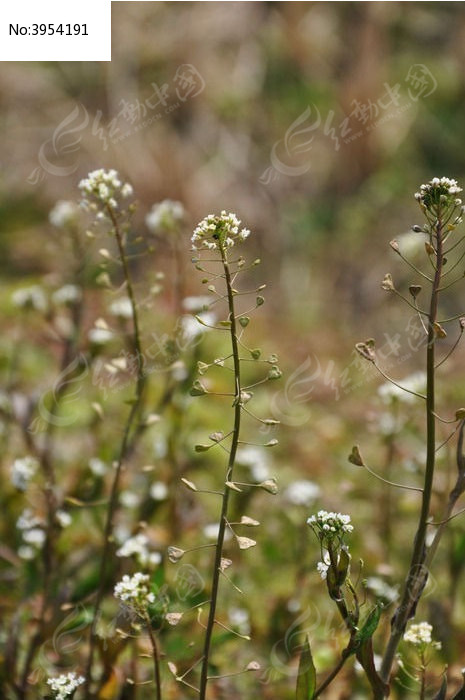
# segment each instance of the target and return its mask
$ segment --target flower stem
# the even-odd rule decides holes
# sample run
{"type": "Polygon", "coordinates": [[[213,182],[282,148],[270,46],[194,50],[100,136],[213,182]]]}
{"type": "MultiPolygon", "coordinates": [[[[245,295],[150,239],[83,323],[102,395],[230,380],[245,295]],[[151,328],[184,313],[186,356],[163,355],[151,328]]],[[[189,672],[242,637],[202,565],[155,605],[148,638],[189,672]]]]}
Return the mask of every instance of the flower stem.
{"type": "Polygon", "coordinates": [[[426,443],[427,450],[423,493],[421,510],[409,569],[400,604],[393,618],[391,632],[382,663],[380,675],[384,682],[388,683],[395,656],[396,651],[408,621],[413,614],[426,582],[427,574],[424,567],[426,552],[425,543],[432,491],[436,456],[435,433],[435,336],[434,325],[437,319],[438,301],[443,262],[442,242],[442,225],[440,215],[436,225],[436,239],[437,244],[435,274],[433,280],[428,318],[428,338],[426,362],[427,385],[426,392],[426,443]]]}
{"type": "Polygon", "coordinates": [[[160,662],[159,656],[159,652],[157,642],[151,626],[151,621],[148,614],[146,618],[146,623],[148,631],[150,642],[152,649],[154,665],[155,682],[156,692],[156,700],[161,700],[162,695],[161,690],[160,662]]]}
{"type": "Polygon", "coordinates": [[[107,204],[107,212],[111,220],[117,244],[129,299],[131,304],[133,317],[133,339],[136,358],[137,376],[135,395],[126,423],[116,463],[109,501],[104,532],[104,541],[99,573],[99,584],[96,597],[90,634],[89,649],[85,675],[85,699],[89,700],[92,696],[91,689],[93,660],[97,638],[97,627],[105,590],[107,570],[112,544],[112,535],[117,504],[119,484],[124,461],[127,455],[131,430],[141,405],[146,379],[144,371],[137,308],[123,240],[123,236],[117,219],[111,207],[107,204]]]}
{"type": "MultiPolygon", "coordinates": [[[[205,700],[207,691],[208,673],[212,637],[215,621],[224,539],[227,521],[229,497],[230,491],[226,484],[223,493],[218,534],[216,544],[209,613],[206,627],[203,652],[203,659],[200,679],[199,700],[205,700]]],[[[241,397],[239,350],[236,329],[236,323],[233,292],[229,265],[225,249],[220,245],[221,256],[224,269],[229,311],[230,331],[234,370],[235,392],[234,415],[234,425],[232,435],[232,439],[225,481],[231,482],[239,439],[241,415],[240,395],[241,397]]]]}

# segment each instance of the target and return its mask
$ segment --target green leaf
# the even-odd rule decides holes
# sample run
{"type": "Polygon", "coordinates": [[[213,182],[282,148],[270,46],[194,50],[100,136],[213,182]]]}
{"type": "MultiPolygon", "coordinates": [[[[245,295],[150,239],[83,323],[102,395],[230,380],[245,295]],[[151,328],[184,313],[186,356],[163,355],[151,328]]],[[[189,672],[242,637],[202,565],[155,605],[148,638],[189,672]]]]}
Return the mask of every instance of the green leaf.
{"type": "Polygon", "coordinates": [[[444,675],[443,680],[441,686],[438,692],[434,697],[433,700],[446,700],[447,684],[447,679],[444,675]]]}
{"type": "Polygon", "coordinates": [[[355,641],[361,644],[371,638],[376,630],[378,626],[381,614],[381,607],[378,603],[370,612],[367,617],[362,627],[355,636],[355,641]]]}
{"type": "Polygon", "coordinates": [[[339,559],[337,566],[337,585],[342,586],[346,580],[350,563],[351,556],[346,548],[341,548],[339,559]]]}
{"type": "Polygon", "coordinates": [[[313,700],[316,687],[316,672],[311,652],[310,644],[308,638],[306,638],[301,654],[300,658],[296,688],[296,700],[313,700]]]}

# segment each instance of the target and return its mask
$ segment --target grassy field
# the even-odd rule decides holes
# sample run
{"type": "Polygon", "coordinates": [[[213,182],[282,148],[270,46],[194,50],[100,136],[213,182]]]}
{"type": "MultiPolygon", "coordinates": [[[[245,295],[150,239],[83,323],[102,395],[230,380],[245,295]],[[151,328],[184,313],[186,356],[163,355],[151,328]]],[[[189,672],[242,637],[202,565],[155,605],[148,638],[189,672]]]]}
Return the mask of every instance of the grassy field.
{"type": "Polygon", "coordinates": [[[158,699],[184,698],[289,700],[382,698],[392,617],[400,605],[390,698],[460,698],[465,612],[462,592],[465,543],[461,498],[463,487],[463,273],[460,188],[464,173],[462,37],[465,27],[463,3],[257,3],[113,3],[113,59],[111,63],[9,63],[0,72],[1,174],[0,423],[2,489],[0,499],[0,696],[9,700],[41,698],[158,699]],[[353,531],[335,515],[337,533],[322,529],[326,516],[307,524],[320,510],[349,516],[353,531]],[[305,655],[298,670],[306,637],[310,641],[313,663],[305,655]],[[343,658],[340,671],[327,689],[324,682],[343,658]],[[424,621],[432,626],[412,631],[404,640],[405,629],[424,621]],[[73,672],[61,692],[54,678],[73,672]],[[316,693],[295,683],[311,682],[316,668],[316,693]]]}

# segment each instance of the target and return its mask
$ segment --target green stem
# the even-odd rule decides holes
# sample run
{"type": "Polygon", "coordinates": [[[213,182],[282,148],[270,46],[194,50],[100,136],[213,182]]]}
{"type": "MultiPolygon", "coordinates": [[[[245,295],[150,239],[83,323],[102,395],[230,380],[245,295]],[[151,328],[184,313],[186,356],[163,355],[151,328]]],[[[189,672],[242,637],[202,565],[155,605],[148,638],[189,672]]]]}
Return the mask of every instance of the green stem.
{"type": "Polygon", "coordinates": [[[135,397],[126,422],[115,468],[113,481],[111,489],[104,532],[104,542],[99,573],[99,584],[96,597],[90,634],[89,649],[85,675],[85,699],[89,700],[92,696],[91,689],[93,660],[97,641],[97,627],[105,590],[107,569],[111,551],[115,512],[116,513],[119,484],[124,461],[127,455],[131,430],[141,404],[146,378],[144,373],[137,308],[124,246],[123,237],[116,217],[111,207],[107,206],[107,212],[112,222],[123,270],[128,295],[131,304],[133,316],[133,330],[134,348],[136,356],[137,374],[135,397]]]}
{"type": "MultiPolygon", "coordinates": [[[[227,519],[230,490],[226,485],[223,492],[218,534],[216,544],[209,613],[205,633],[201,674],[200,679],[199,700],[205,700],[206,696],[208,680],[208,671],[213,630],[215,621],[221,566],[221,562],[227,519]]],[[[235,392],[234,423],[231,446],[225,481],[232,481],[233,470],[239,438],[241,417],[241,411],[240,398],[241,394],[240,375],[240,365],[239,350],[236,331],[236,324],[233,293],[230,270],[225,251],[220,244],[221,256],[225,274],[229,312],[231,342],[235,377],[235,392]]]]}
{"type": "Polygon", "coordinates": [[[342,656],[338,663],[335,667],[329,674],[326,678],[315,691],[313,695],[313,700],[320,696],[323,691],[330,685],[337,676],[342,669],[346,661],[350,656],[347,654],[342,656]]]}
{"type": "Polygon", "coordinates": [[[435,339],[434,323],[437,319],[438,300],[442,269],[442,224],[439,216],[436,228],[437,247],[436,252],[436,268],[431,293],[430,308],[428,316],[428,339],[426,363],[427,382],[426,397],[426,434],[427,450],[424,483],[421,510],[410,565],[401,600],[393,619],[390,637],[385,651],[380,674],[383,681],[388,683],[397,648],[408,621],[414,612],[426,581],[426,576],[424,567],[425,555],[425,543],[432,491],[436,456],[435,433],[435,339]]]}
{"type": "Polygon", "coordinates": [[[148,631],[150,642],[152,649],[154,665],[155,682],[156,692],[156,700],[161,700],[162,695],[161,692],[160,661],[157,642],[151,626],[151,621],[148,615],[146,617],[146,623],[148,631]]]}

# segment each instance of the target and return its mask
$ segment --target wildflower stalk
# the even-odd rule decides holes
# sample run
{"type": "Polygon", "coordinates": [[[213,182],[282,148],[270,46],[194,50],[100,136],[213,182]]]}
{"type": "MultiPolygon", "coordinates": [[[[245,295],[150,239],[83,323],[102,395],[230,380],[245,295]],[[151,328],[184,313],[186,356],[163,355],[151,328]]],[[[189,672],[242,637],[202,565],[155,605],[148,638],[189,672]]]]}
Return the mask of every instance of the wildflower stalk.
{"type": "Polygon", "coordinates": [[[405,584],[400,604],[394,617],[390,636],[383,660],[381,671],[381,676],[387,683],[394,660],[396,651],[408,620],[412,615],[420,596],[425,583],[427,574],[424,570],[424,564],[426,553],[425,543],[431,499],[436,458],[436,447],[435,436],[436,432],[435,405],[435,332],[434,325],[437,321],[438,300],[443,261],[442,246],[443,228],[440,216],[436,226],[436,239],[437,243],[435,264],[436,268],[432,287],[428,320],[428,338],[426,360],[426,464],[421,508],[408,575],[405,584]]]}
{"type": "Polygon", "coordinates": [[[96,597],[91,627],[88,656],[85,677],[85,699],[92,697],[90,686],[92,679],[92,668],[97,638],[97,627],[106,584],[106,575],[112,547],[112,535],[117,504],[119,485],[124,461],[128,453],[131,430],[135,421],[141,405],[146,379],[144,372],[137,307],[126,254],[123,236],[119,222],[111,205],[107,203],[105,207],[106,213],[111,222],[117,244],[128,296],[132,307],[133,325],[133,339],[137,371],[135,394],[125,426],[117,460],[110,495],[104,532],[104,541],[99,573],[99,584],[96,597]]]}
{"type": "MultiPolygon", "coordinates": [[[[231,343],[234,372],[234,389],[235,393],[234,406],[234,422],[231,445],[225,481],[231,483],[240,433],[241,415],[241,398],[240,363],[234,300],[230,270],[227,258],[227,251],[220,237],[218,247],[220,251],[226,285],[229,314],[231,343]]],[[[202,665],[200,679],[199,696],[200,700],[205,700],[206,696],[208,679],[208,672],[211,644],[216,612],[222,556],[227,519],[230,490],[226,483],[223,492],[218,534],[216,545],[212,581],[210,605],[204,641],[202,665]]]]}
{"type": "Polygon", "coordinates": [[[160,660],[158,647],[156,639],[152,629],[150,617],[146,613],[145,619],[152,651],[154,666],[155,685],[156,691],[156,700],[161,700],[162,697],[161,688],[160,660]]]}
{"type": "MultiPolygon", "coordinates": [[[[72,332],[64,343],[60,366],[59,380],[53,390],[53,403],[49,410],[44,436],[44,444],[42,450],[38,447],[30,429],[25,422],[23,429],[24,438],[30,450],[37,455],[44,480],[43,491],[46,508],[46,536],[42,552],[43,570],[43,579],[42,583],[43,593],[39,612],[37,617],[38,626],[29,643],[17,691],[18,700],[26,697],[28,680],[37,650],[43,639],[46,614],[55,597],[53,586],[53,579],[56,574],[56,555],[55,551],[57,524],[56,515],[58,506],[56,494],[57,488],[57,480],[53,460],[53,452],[56,422],[61,402],[69,386],[69,380],[79,373],[82,368],[82,364],[77,353],[82,318],[83,302],[80,298],[72,307],[72,332]]],[[[84,259],[77,232],[73,227],[70,232],[76,265],[75,281],[80,284],[84,265],[84,259]]]]}
{"type": "Polygon", "coordinates": [[[463,209],[461,200],[454,200],[456,193],[460,191],[455,181],[450,181],[444,178],[440,181],[436,178],[427,185],[422,186],[422,190],[416,196],[429,224],[430,240],[426,245],[428,257],[434,270],[434,276],[431,282],[431,292],[427,322],[426,377],[426,460],[421,509],[409,569],[401,597],[400,603],[392,620],[390,635],[383,658],[380,674],[384,682],[388,683],[398,646],[408,621],[414,614],[428,577],[428,569],[437,546],[443,527],[436,534],[432,551],[426,547],[426,536],[429,518],[437,451],[435,440],[436,430],[435,395],[435,346],[438,328],[442,330],[438,323],[438,305],[444,261],[443,253],[445,241],[457,223],[460,223],[463,209]],[[447,224],[460,206],[460,214],[455,219],[452,225],[447,224]]]}

